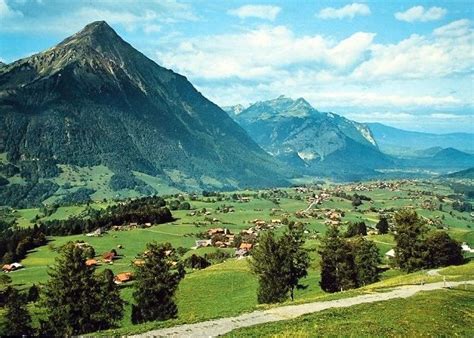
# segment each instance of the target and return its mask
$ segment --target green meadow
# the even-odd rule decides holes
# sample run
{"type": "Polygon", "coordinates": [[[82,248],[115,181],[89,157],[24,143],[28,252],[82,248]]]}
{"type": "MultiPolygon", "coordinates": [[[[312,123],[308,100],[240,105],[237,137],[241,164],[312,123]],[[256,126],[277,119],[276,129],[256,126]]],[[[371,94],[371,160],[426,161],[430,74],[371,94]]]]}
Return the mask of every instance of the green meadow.
{"type": "MultiPolygon", "coordinates": [[[[219,197],[199,195],[193,199],[186,194],[185,198],[191,205],[193,210],[178,210],[172,212],[175,220],[170,223],[153,226],[149,228],[124,231],[110,231],[98,237],[82,235],[49,238],[49,244],[30,252],[22,262],[25,268],[9,274],[14,284],[23,290],[34,284],[46,283],[48,279],[48,267],[55,263],[56,248],[69,241],[84,241],[93,246],[99,260],[103,253],[115,249],[121,257],[112,264],[100,264],[96,270],[108,268],[115,273],[134,271],[131,262],[144,250],[147,243],[153,241],[170,243],[175,247],[183,247],[189,249],[184,257],[194,254],[201,255],[217,250],[216,248],[205,248],[193,249],[199,233],[215,227],[227,228],[235,234],[252,226],[251,220],[259,219],[267,221],[286,218],[304,223],[307,229],[306,247],[310,252],[312,261],[308,277],[302,280],[303,288],[296,291],[295,303],[324,300],[370,292],[376,292],[399,285],[443,280],[443,275],[449,280],[474,279],[474,262],[462,266],[442,269],[439,276],[429,276],[423,271],[408,275],[392,268],[383,272],[381,281],[370,286],[333,295],[325,294],[319,287],[319,267],[317,250],[320,242],[320,237],[326,230],[325,217],[311,217],[299,218],[296,212],[308,208],[307,197],[320,191],[299,193],[292,189],[280,189],[280,196],[270,195],[270,191],[241,191],[237,193],[250,197],[249,202],[240,202],[232,199],[233,192],[223,194],[219,197]],[[220,212],[224,205],[233,207],[233,212],[220,212]],[[198,215],[192,216],[194,211],[201,211],[198,215]]],[[[249,270],[248,259],[231,258],[222,263],[213,265],[203,270],[189,271],[181,283],[176,296],[179,312],[178,318],[171,321],[132,325],[130,317],[133,283],[121,286],[122,297],[128,302],[125,315],[119,328],[103,333],[118,335],[140,332],[155,328],[230,316],[267,307],[256,303],[257,280],[249,270]]],[[[448,196],[454,193],[448,186],[441,184],[432,185],[421,182],[407,182],[394,191],[386,189],[375,189],[357,192],[371,198],[371,202],[365,202],[355,209],[349,201],[332,195],[314,208],[321,216],[328,210],[338,210],[344,213],[340,225],[343,229],[350,221],[365,221],[370,228],[376,225],[383,210],[411,207],[428,220],[442,219],[443,225],[451,236],[474,247],[473,219],[467,212],[461,213],[450,208],[452,201],[448,196]],[[441,202],[442,210],[426,210],[422,203],[427,199],[437,201],[434,196],[421,194],[420,191],[430,191],[447,196],[441,202]]],[[[292,330],[301,324],[300,332],[303,336],[313,331],[314,325],[337,335],[338,321],[343,322],[348,318],[354,318],[361,311],[368,312],[367,321],[377,321],[377,311],[373,310],[372,319],[369,309],[357,310],[350,308],[325,315],[319,314],[314,317],[292,321],[292,330]],[[319,318],[334,318],[334,324],[325,324],[319,318]]],[[[44,216],[39,209],[12,210],[8,217],[14,217],[20,226],[31,226],[33,220],[65,219],[72,216],[81,216],[87,205],[61,206],[51,216],[44,216]]],[[[389,263],[383,255],[395,245],[392,234],[366,236],[377,244],[384,264],[389,263]]],[[[243,335],[264,335],[272,335],[277,332],[293,332],[284,328],[284,324],[272,324],[266,329],[258,328],[241,331],[243,335]]],[[[384,329],[394,321],[380,321],[380,331],[367,331],[368,336],[382,334],[384,329]]],[[[93,208],[104,208],[112,202],[99,199],[89,205],[93,208]]],[[[341,188],[349,194],[354,194],[353,186],[324,185],[329,189],[341,188]]],[[[465,304],[457,301],[458,291],[452,291],[453,299],[446,303],[449,308],[453,302],[460,308],[465,304]]],[[[392,311],[385,313],[402,321],[409,317],[392,311]]],[[[409,323],[393,333],[401,335],[415,324],[409,323]]],[[[394,301],[395,308],[409,305],[412,300],[394,301]]],[[[445,300],[447,293],[437,292],[436,296],[440,304],[445,300]]],[[[39,316],[42,311],[33,306],[31,310],[39,316]]],[[[358,335],[364,331],[346,331],[350,335],[358,335]]],[[[420,301],[428,301],[424,295],[419,295],[420,301]]],[[[369,322],[360,322],[364,327],[369,322]]],[[[223,249],[232,253],[234,249],[223,249]]]]}

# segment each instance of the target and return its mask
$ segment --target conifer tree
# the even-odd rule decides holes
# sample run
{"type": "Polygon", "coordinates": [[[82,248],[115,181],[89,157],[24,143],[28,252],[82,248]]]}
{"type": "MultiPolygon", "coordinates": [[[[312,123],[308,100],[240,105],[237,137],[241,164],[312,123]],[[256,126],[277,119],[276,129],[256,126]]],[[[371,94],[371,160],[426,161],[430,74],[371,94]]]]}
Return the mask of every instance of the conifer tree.
{"type": "Polygon", "coordinates": [[[294,290],[299,284],[300,279],[307,276],[307,270],[309,266],[309,256],[307,251],[302,248],[305,242],[303,237],[304,229],[301,225],[289,226],[289,230],[280,240],[281,245],[286,246],[286,261],[288,265],[288,284],[290,291],[290,296],[291,300],[294,300],[294,290]]]}
{"type": "Polygon", "coordinates": [[[388,221],[386,217],[380,217],[379,221],[376,225],[376,229],[378,230],[379,234],[387,234],[389,230],[389,226],[388,221]]]}
{"type": "Polygon", "coordinates": [[[73,335],[91,332],[111,327],[120,316],[116,306],[110,306],[110,294],[114,300],[117,291],[110,288],[110,280],[106,283],[100,281],[96,275],[94,267],[85,265],[86,252],[74,243],[69,242],[60,249],[60,255],[56,261],[56,265],[49,271],[50,279],[43,289],[44,297],[43,302],[48,314],[48,320],[41,323],[43,333],[56,336],[73,335]]]}
{"type": "Polygon", "coordinates": [[[285,263],[286,255],[286,251],[281,245],[273,232],[269,231],[261,234],[259,238],[258,245],[252,250],[252,258],[250,262],[252,272],[257,276],[259,284],[257,294],[258,303],[276,303],[286,300],[288,296],[289,288],[287,281],[289,272],[289,265],[285,263]]]}
{"type": "Polygon", "coordinates": [[[27,300],[26,296],[11,286],[8,286],[5,290],[6,297],[5,330],[5,334],[8,336],[27,336],[33,334],[33,330],[31,324],[31,317],[28,311],[27,306],[27,300]]]}
{"type": "Polygon", "coordinates": [[[403,270],[410,272],[421,269],[426,265],[425,263],[427,259],[427,250],[424,239],[428,230],[427,228],[414,210],[403,209],[394,214],[395,226],[394,236],[396,244],[395,249],[395,259],[399,267],[403,270]]]}
{"type": "Polygon", "coordinates": [[[179,260],[171,244],[167,243],[163,244],[149,243],[144,254],[144,264],[136,267],[136,273],[133,296],[137,305],[132,305],[132,322],[135,323],[158,320],[166,320],[177,316],[178,310],[174,300],[174,296],[180,282],[185,274],[183,264],[179,260]]]}
{"type": "Polygon", "coordinates": [[[283,301],[287,299],[289,293],[292,300],[294,299],[294,290],[299,284],[299,280],[307,275],[307,271],[309,264],[309,258],[308,254],[302,247],[304,243],[303,234],[303,228],[298,225],[293,225],[278,239],[273,232],[266,232],[261,234],[258,244],[252,252],[251,269],[257,276],[259,284],[257,296],[259,303],[274,303],[283,301]]]}
{"type": "Polygon", "coordinates": [[[346,240],[340,236],[339,230],[335,227],[328,228],[328,230],[322,242],[322,246],[320,251],[321,259],[321,276],[320,285],[323,290],[327,292],[335,292],[350,289],[357,286],[357,272],[355,266],[352,248],[346,240]]]}
{"type": "Polygon", "coordinates": [[[379,281],[379,271],[378,266],[381,262],[378,249],[375,243],[372,241],[367,240],[360,236],[351,243],[353,247],[354,254],[354,261],[357,272],[357,283],[356,283],[358,287],[379,281]]]}
{"type": "Polygon", "coordinates": [[[451,265],[458,265],[463,263],[464,259],[461,248],[460,244],[450,237],[446,232],[442,231],[436,231],[429,235],[426,240],[426,246],[428,251],[426,263],[427,267],[441,267],[451,265]]]}

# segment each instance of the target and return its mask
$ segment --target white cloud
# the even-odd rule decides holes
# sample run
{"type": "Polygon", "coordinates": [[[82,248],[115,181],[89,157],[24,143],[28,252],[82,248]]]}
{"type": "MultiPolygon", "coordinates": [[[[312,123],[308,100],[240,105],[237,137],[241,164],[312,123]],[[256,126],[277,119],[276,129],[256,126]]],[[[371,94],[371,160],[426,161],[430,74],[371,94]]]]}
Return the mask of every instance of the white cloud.
{"type": "Polygon", "coordinates": [[[434,34],[435,36],[444,37],[453,37],[468,36],[471,31],[471,23],[469,20],[465,19],[461,19],[450,23],[434,30],[434,34]]]}
{"type": "Polygon", "coordinates": [[[244,79],[259,79],[266,80],[280,78],[285,74],[285,67],[298,64],[325,65],[332,69],[342,70],[360,60],[371,44],[375,34],[362,32],[356,33],[341,41],[337,41],[325,38],[319,35],[297,37],[291,30],[284,26],[264,26],[255,29],[233,34],[214,35],[200,38],[190,39],[172,47],[167,51],[160,50],[157,54],[158,60],[166,66],[192,76],[210,79],[221,79],[234,77],[244,79]]]}
{"type": "Polygon", "coordinates": [[[357,3],[353,3],[340,8],[327,7],[321,10],[316,16],[322,19],[336,19],[353,18],[358,15],[362,16],[366,16],[371,14],[370,8],[365,4],[357,3]]]}
{"type": "Polygon", "coordinates": [[[403,12],[398,12],[394,14],[395,18],[400,21],[413,22],[419,21],[424,22],[438,20],[442,18],[446,15],[447,11],[446,9],[439,7],[433,7],[426,9],[422,6],[415,6],[403,12]]]}
{"type": "Polygon", "coordinates": [[[408,79],[429,78],[438,78],[456,74],[472,72],[474,68],[474,60],[472,56],[472,48],[474,37],[473,31],[468,20],[460,20],[441,27],[435,30],[432,36],[421,36],[415,34],[395,44],[372,44],[371,49],[371,58],[358,66],[352,76],[359,79],[385,79],[404,78],[408,79]]]}
{"type": "Polygon", "coordinates": [[[0,0],[0,18],[15,18],[22,17],[23,15],[23,13],[21,11],[15,10],[8,6],[6,0],[0,0]]]}
{"type": "Polygon", "coordinates": [[[245,5],[238,8],[234,9],[228,11],[228,14],[236,16],[242,19],[248,18],[250,17],[273,21],[277,17],[281,10],[281,8],[277,6],[267,5],[245,5]]]}

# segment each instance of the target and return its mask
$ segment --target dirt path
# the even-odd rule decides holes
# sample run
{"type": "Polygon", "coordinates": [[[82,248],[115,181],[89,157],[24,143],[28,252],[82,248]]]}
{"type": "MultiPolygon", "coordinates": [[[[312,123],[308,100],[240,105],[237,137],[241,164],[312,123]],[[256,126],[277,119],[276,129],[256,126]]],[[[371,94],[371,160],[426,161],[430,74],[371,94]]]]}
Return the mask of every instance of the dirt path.
{"type": "Polygon", "coordinates": [[[211,320],[198,323],[181,325],[169,328],[160,329],[134,336],[132,337],[206,337],[222,335],[239,328],[247,327],[259,324],[291,319],[302,315],[321,311],[332,308],[338,308],[351,306],[364,303],[369,303],[388,300],[396,298],[406,298],[411,296],[420,291],[430,291],[444,288],[446,286],[452,287],[465,284],[474,284],[474,280],[469,281],[455,282],[443,282],[420,285],[401,286],[387,292],[370,294],[336,300],[284,306],[262,311],[256,311],[234,317],[211,320]]]}

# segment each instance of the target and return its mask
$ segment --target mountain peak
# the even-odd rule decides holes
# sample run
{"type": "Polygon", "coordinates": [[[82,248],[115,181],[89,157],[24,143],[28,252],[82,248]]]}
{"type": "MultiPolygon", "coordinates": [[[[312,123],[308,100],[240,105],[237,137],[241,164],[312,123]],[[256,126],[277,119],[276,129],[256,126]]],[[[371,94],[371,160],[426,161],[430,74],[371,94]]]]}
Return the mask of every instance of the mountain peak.
{"type": "Polygon", "coordinates": [[[115,49],[114,46],[115,45],[123,43],[122,38],[104,21],[95,21],[85,26],[82,30],[75,34],[69,37],[59,44],[59,46],[78,45],[88,45],[95,49],[102,47],[106,49],[115,49]]]}

